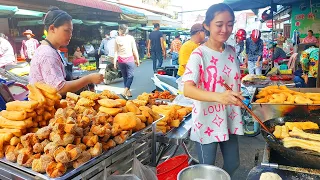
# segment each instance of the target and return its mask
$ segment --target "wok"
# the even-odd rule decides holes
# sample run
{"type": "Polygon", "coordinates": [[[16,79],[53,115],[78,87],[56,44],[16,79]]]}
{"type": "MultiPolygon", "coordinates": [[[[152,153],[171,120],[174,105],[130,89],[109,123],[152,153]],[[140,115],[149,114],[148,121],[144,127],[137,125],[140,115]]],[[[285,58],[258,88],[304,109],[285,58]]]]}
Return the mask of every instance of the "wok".
{"type": "MultiPolygon", "coordinates": [[[[318,156],[318,154],[314,152],[309,151],[298,148],[285,148],[282,143],[283,142],[272,140],[269,135],[266,131],[261,130],[261,133],[264,138],[270,147],[276,151],[282,156],[287,159],[291,164],[292,162],[292,166],[308,168],[320,169],[320,152],[318,156]]],[[[263,124],[269,128],[271,132],[273,132],[275,128],[273,128],[277,125],[284,125],[286,121],[287,122],[302,122],[309,121],[314,122],[320,125],[320,116],[298,117],[286,116],[288,117],[283,117],[271,119],[264,122],[263,124]]],[[[315,131],[311,132],[314,133],[320,134],[319,130],[315,131]]]]}

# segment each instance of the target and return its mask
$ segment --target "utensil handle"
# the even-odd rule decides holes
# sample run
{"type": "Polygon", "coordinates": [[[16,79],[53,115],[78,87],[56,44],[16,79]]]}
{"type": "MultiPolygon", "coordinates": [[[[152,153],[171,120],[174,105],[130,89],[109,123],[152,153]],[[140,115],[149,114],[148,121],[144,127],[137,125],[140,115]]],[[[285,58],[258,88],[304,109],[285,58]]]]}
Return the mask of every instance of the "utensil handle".
{"type": "MultiPolygon", "coordinates": [[[[250,115],[256,119],[262,127],[266,131],[269,133],[271,133],[271,132],[263,123],[258,116],[255,115],[248,106],[245,105],[242,100],[238,97],[236,97],[242,104],[246,110],[250,113],[250,115]]],[[[233,91],[227,84],[224,84],[224,87],[228,90],[233,91]]]]}

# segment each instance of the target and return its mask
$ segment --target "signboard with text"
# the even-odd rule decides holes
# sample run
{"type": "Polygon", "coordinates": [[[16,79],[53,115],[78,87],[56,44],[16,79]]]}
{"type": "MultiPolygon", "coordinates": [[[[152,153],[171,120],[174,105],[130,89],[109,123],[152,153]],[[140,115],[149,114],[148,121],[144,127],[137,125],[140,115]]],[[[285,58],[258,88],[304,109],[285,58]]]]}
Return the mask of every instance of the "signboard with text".
{"type": "Polygon", "coordinates": [[[308,29],[313,31],[315,36],[319,38],[320,28],[320,2],[318,1],[312,1],[311,6],[311,8],[309,3],[305,3],[305,2],[299,4],[295,4],[292,6],[291,25],[291,36],[293,32],[293,31],[297,29],[300,33],[300,37],[303,38],[307,36],[308,29]]]}

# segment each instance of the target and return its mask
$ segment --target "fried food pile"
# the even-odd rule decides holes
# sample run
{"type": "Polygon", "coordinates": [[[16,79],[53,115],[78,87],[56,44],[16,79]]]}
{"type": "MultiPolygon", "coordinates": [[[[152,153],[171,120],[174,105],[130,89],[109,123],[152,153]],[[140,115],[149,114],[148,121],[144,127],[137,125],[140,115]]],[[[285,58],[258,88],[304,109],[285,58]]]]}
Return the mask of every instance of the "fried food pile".
{"type": "Polygon", "coordinates": [[[157,106],[153,105],[152,108],[153,111],[160,114],[164,115],[165,117],[157,123],[157,131],[161,132],[164,134],[173,128],[178,127],[185,116],[192,112],[192,108],[190,107],[185,107],[177,105],[163,105],[157,106]]]}
{"type": "Polygon", "coordinates": [[[147,93],[145,92],[138,96],[137,99],[133,100],[134,103],[146,106],[152,107],[154,105],[158,105],[156,106],[163,105],[167,105],[167,103],[163,101],[159,101],[159,99],[167,99],[171,101],[175,99],[176,96],[175,95],[171,95],[169,91],[160,92],[156,91],[154,92],[156,93],[147,93]]]}
{"type": "Polygon", "coordinates": [[[34,84],[30,84],[27,86],[29,90],[29,96],[28,94],[29,101],[14,101],[6,103],[6,110],[0,111],[0,158],[4,157],[4,153],[3,146],[7,144],[16,145],[20,142],[20,137],[29,132],[36,132],[39,128],[44,127],[48,125],[50,119],[53,118],[56,111],[56,108],[60,106],[60,102],[61,96],[58,94],[56,89],[50,86],[43,83],[36,83],[34,84]]]}
{"type": "Polygon", "coordinates": [[[276,138],[282,139],[282,140],[284,147],[289,148],[298,147],[307,150],[316,151],[314,152],[320,153],[320,134],[316,134],[304,132],[303,130],[318,130],[319,128],[318,124],[311,122],[286,122],[285,125],[281,126],[275,126],[275,130],[273,133],[276,138]]]}
{"type": "Polygon", "coordinates": [[[173,99],[177,96],[171,94],[169,91],[162,91],[164,92],[155,91],[155,92],[150,94],[152,98],[159,99],[164,99],[175,100],[173,99]]]}
{"type": "Polygon", "coordinates": [[[259,92],[256,96],[256,103],[263,103],[282,104],[320,104],[320,93],[305,93],[294,91],[289,89],[285,86],[279,86],[273,85],[275,86],[269,86],[262,89],[259,92]]]}
{"type": "Polygon", "coordinates": [[[27,85],[30,90],[29,101],[18,101],[7,103],[7,110],[1,112],[0,121],[0,126],[5,129],[0,129],[0,154],[7,160],[29,168],[40,173],[46,173],[49,177],[54,178],[62,176],[70,168],[76,168],[93,158],[114,147],[125,142],[132,133],[139,131],[160,118],[160,115],[147,106],[146,106],[122,99],[117,95],[110,91],[106,90],[99,94],[89,91],[83,91],[78,95],[70,92],[66,94],[66,99],[60,100],[61,96],[51,87],[37,83],[34,85],[27,85]]]}

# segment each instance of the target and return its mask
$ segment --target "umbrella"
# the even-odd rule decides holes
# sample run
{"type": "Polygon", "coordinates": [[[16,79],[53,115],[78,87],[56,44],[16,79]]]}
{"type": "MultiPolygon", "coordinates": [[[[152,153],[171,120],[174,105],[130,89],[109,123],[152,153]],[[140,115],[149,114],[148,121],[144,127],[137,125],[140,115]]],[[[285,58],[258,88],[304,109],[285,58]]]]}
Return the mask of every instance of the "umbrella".
{"type": "Polygon", "coordinates": [[[255,9],[264,8],[268,6],[271,6],[271,4],[278,5],[290,5],[294,3],[300,2],[304,2],[306,0],[224,0],[224,3],[228,4],[234,11],[238,11],[251,9],[255,9]]]}
{"type": "Polygon", "coordinates": [[[10,6],[0,5],[0,17],[5,17],[14,15],[16,11],[17,12],[18,11],[18,7],[16,6],[10,6]]]}

